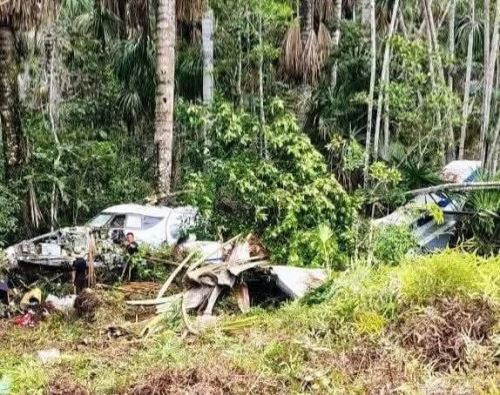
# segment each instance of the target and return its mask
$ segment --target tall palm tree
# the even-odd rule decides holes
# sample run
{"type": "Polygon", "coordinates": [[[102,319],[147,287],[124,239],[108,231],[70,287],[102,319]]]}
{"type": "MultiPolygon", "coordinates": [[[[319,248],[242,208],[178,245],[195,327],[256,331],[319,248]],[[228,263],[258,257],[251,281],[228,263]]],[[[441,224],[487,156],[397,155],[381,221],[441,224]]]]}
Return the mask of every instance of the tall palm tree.
{"type": "Polygon", "coordinates": [[[176,22],[176,4],[175,0],[158,0],[156,36],[156,81],[155,135],[154,138],[157,151],[157,188],[159,193],[169,193],[171,184],[172,162],[173,128],[174,94],[175,62],[176,22]]]}
{"type": "Polygon", "coordinates": [[[5,178],[7,182],[16,181],[20,176],[20,171],[25,155],[24,140],[21,123],[19,97],[17,77],[18,73],[18,65],[15,44],[15,32],[33,27],[52,14],[54,1],[48,0],[43,1],[37,0],[9,0],[0,2],[0,121],[2,132],[5,169],[5,178]]]}
{"type": "Polygon", "coordinates": [[[213,10],[208,6],[207,6],[202,19],[202,41],[203,63],[203,101],[205,104],[209,104],[213,101],[214,81],[213,73],[214,69],[214,42],[213,37],[215,20],[213,10]]]}

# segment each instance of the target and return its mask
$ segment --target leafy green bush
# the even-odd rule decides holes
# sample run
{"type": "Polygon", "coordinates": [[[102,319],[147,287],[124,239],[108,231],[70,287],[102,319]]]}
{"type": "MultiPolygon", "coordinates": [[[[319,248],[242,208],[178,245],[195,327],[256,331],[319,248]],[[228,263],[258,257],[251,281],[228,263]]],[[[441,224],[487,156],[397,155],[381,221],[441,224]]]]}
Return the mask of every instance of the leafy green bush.
{"type": "Polygon", "coordinates": [[[374,245],[374,258],[380,263],[384,263],[392,265],[398,264],[404,257],[410,249],[416,246],[415,240],[411,232],[407,226],[401,226],[392,225],[375,230],[374,245]]]}
{"type": "Polygon", "coordinates": [[[18,228],[18,222],[20,207],[21,207],[19,198],[4,185],[0,183],[0,247],[5,245],[8,240],[9,236],[16,232],[18,228]]]}
{"type": "Polygon", "coordinates": [[[140,281],[161,281],[168,277],[170,271],[173,268],[163,261],[165,260],[170,261],[175,261],[172,247],[168,246],[163,246],[159,248],[154,248],[145,244],[140,246],[139,251],[130,257],[130,263],[135,270],[134,270],[137,277],[136,279],[140,281]]]}
{"type": "Polygon", "coordinates": [[[289,264],[299,266],[305,264],[312,267],[324,267],[337,270],[343,268],[345,261],[345,256],[339,253],[339,248],[335,237],[328,224],[320,224],[317,228],[307,231],[296,233],[290,242],[289,249],[289,264]]]}
{"type": "MultiPolygon", "coordinates": [[[[339,253],[346,253],[351,247],[350,232],[353,215],[354,203],[326,168],[323,157],[312,145],[307,137],[299,131],[295,118],[284,110],[282,101],[276,100],[272,103],[268,122],[260,133],[258,120],[250,114],[235,110],[230,104],[218,103],[207,117],[211,120],[206,126],[207,146],[205,152],[187,152],[189,163],[185,167],[193,169],[186,177],[184,188],[191,192],[184,201],[200,208],[202,215],[207,221],[207,232],[212,235],[221,231],[226,235],[254,231],[263,237],[275,260],[305,265],[318,265],[337,260],[337,244],[339,253]],[[325,238],[326,232],[322,232],[323,242],[302,243],[301,238],[312,241],[321,224],[332,231],[325,238]]],[[[203,112],[178,109],[178,120],[184,125],[200,125],[199,118],[203,112]]],[[[200,133],[196,127],[190,131],[193,141],[200,133]]]]}
{"type": "MultiPolygon", "coordinates": [[[[465,204],[465,208],[470,210],[473,214],[471,217],[464,221],[463,231],[465,238],[471,238],[468,243],[474,251],[485,255],[496,254],[500,253],[500,191],[496,190],[486,190],[482,191],[472,191],[467,194],[467,199],[465,204]]],[[[500,174],[494,177],[485,175],[481,177],[481,181],[496,181],[500,180],[500,174]]]]}

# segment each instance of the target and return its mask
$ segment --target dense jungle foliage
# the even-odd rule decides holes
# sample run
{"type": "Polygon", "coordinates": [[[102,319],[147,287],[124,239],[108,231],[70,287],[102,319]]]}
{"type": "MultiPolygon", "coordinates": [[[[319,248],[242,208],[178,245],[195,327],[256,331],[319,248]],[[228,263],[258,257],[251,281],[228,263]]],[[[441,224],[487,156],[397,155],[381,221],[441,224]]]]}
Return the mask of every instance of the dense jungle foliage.
{"type": "Polygon", "coordinates": [[[49,293],[57,303],[77,292],[76,269],[23,265],[8,267],[5,251],[0,251],[0,394],[387,394],[499,394],[500,379],[500,0],[0,0],[0,249],[56,228],[83,224],[105,208],[120,203],[191,205],[199,210],[200,220],[192,230],[200,240],[239,240],[222,264],[177,245],[113,244],[105,233],[97,243],[85,227],[87,257],[75,248],[65,258],[80,262],[80,288],[89,287],[65,303],[68,310],[57,312],[47,300],[49,293]],[[276,274],[278,269],[311,275],[317,288],[298,299],[292,298],[276,274]],[[472,172],[461,179],[444,171],[446,165],[458,162],[472,172]],[[23,305],[20,298],[35,286],[43,302],[23,305]],[[428,248],[440,229],[448,247],[432,251],[428,248]],[[100,258],[114,260],[94,271],[94,253],[101,242],[100,258]],[[244,272],[219,282],[212,279],[235,268],[244,272]],[[231,259],[246,248],[254,250],[242,264],[231,259]],[[201,271],[213,286],[191,281],[201,271]],[[193,308],[185,306],[199,292],[204,299],[193,308]]]}
{"type": "MultiPolygon", "coordinates": [[[[454,159],[480,159],[487,179],[494,180],[498,164],[499,144],[498,4],[473,4],[460,0],[446,1],[296,1],[280,0],[243,2],[232,0],[176,2],[175,68],[172,81],[174,114],[165,139],[159,134],[165,122],[158,103],[164,84],[158,84],[160,14],[156,10],[163,2],[136,1],[45,0],[37,3],[39,13],[23,2],[10,1],[0,7],[4,60],[0,66],[4,89],[2,126],[5,177],[1,189],[0,229],[4,245],[51,228],[82,223],[107,206],[123,202],[141,202],[152,194],[175,194],[175,203],[199,206],[205,220],[199,234],[208,238],[226,237],[237,232],[257,231],[277,259],[300,265],[343,267],[358,251],[371,253],[398,236],[375,234],[365,220],[385,215],[407,202],[409,190],[437,184],[442,165],[454,159]],[[159,142],[170,141],[171,158],[159,157],[159,142]],[[165,172],[170,180],[165,190],[165,172]]],[[[487,254],[498,249],[498,191],[466,193],[467,212],[456,238],[470,248],[487,254]]],[[[414,244],[409,239],[402,250],[414,244]]]]}

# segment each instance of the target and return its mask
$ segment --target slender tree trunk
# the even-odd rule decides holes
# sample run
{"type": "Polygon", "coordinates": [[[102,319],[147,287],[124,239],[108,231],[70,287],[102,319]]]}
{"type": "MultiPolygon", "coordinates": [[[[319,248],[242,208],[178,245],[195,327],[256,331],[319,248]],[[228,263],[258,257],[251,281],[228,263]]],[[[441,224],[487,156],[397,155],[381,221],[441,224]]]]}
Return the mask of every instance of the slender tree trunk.
{"type": "Polygon", "coordinates": [[[381,121],[382,115],[382,108],[385,91],[389,78],[389,69],[391,49],[391,41],[395,28],[397,19],[399,4],[399,0],[395,0],[393,7],[392,15],[389,30],[387,34],[380,81],[379,86],[379,92],[377,104],[377,108],[374,137],[374,146],[373,153],[375,161],[378,157],[381,121]]]}
{"type": "Polygon", "coordinates": [[[383,152],[382,154],[384,159],[387,160],[389,159],[389,155],[390,135],[390,129],[389,108],[389,101],[386,96],[384,102],[384,111],[383,115],[384,127],[384,139],[383,152]]]}
{"type": "Polygon", "coordinates": [[[210,105],[213,99],[214,83],[214,77],[213,73],[214,69],[214,43],[213,39],[214,27],[214,14],[211,8],[207,7],[202,19],[202,41],[203,63],[203,104],[210,105]]]}
{"type": "Polygon", "coordinates": [[[159,193],[169,193],[171,188],[172,160],[173,130],[174,92],[175,62],[176,18],[175,9],[175,0],[158,0],[157,24],[156,41],[156,81],[157,79],[156,92],[155,131],[155,142],[157,153],[157,187],[159,193]]]}
{"type": "MultiPolygon", "coordinates": [[[[448,39],[449,43],[448,48],[449,54],[453,61],[455,57],[455,28],[456,6],[456,0],[451,0],[449,15],[449,26],[448,39]]],[[[448,74],[448,84],[450,91],[453,91],[453,65],[448,74]]]]}
{"type": "Polygon", "coordinates": [[[484,64],[485,70],[488,64],[488,63],[490,48],[490,0],[484,0],[483,6],[484,14],[483,18],[484,20],[484,38],[483,42],[484,48],[484,64]]]}
{"type": "Polygon", "coordinates": [[[258,72],[259,82],[259,111],[261,142],[261,152],[262,156],[266,158],[268,157],[267,142],[264,129],[265,123],[264,94],[264,70],[263,72],[264,64],[263,31],[262,9],[259,13],[259,64],[258,62],[259,68],[258,72]]]}
{"type": "MultiPolygon", "coordinates": [[[[56,38],[52,25],[46,37],[45,45],[46,71],[45,69],[46,78],[46,82],[48,86],[48,112],[52,131],[54,138],[54,142],[58,152],[56,163],[60,161],[62,155],[62,151],[58,135],[58,111],[57,107],[58,97],[56,83],[56,38]]],[[[54,180],[52,187],[50,211],[50,221],[51,231],[53,231],[58,217],[57,209],[58,193],[57,184],[54,180]]]]}
{"type": "Polygon", "coordinates": [[[361,3],[361,23],[367,36],[370,30],[371,20],[371,16],[372,0],[362,0],[361,3]]]}
{"type": "Polygon", "coordinates": [[[14,36],[12,29],[10,27],[0,26],[0,125],[2,133],[5,168],[5,180],[8,182],[14,182],[19,179],[21,167],[25,156],[25,149],[21,123],[18,84],[17,76],[18,72],[14,36]]]}
{"type": "Polygon", "coordinates": [[[398,18],[398,22],[404,37],[407,38],[408,38],[408,29],[407,29],[403,13],[402,12],[401,8],[399,9],[398,18]]]}
{"type": "Polygon", "coordinates": [[[238,56],[237,77],[237,84],[236,89],[238,98],[238,102],[240,107],[243,105],[242,84],[242,35],[240,29],[238,32],[238,56]]]}
{"type": "Polygon", "coordinates": [[[429,30],[431,41],[431,47],[434,54],[436,58],[436,67],[437,65],[438,76],[443,84],[444,85],[446,81],[444,74],[441,57],[439,53],[439,45],[437,37],[437,32],[435,26],[434,20],[429,0],[424,0],[425,14],[427,27],[429,30]]]}
{"type": "Polygon", "coordinates": [[[367,127],[366,134],[365,156],[364,173],[364,186],[367,187],[368,183],[370,159],[371,147],[372,119],[373,121],[373,102],[375,86],[376,74],[376,31],[375,8],[375,0],[370,0],[370,18],[371,22],[370,25],[371,57],[371,71],[368,101],[367,127]]]}
{"type": "Polygon", "coordinates": [[[471,28],[468,37],[467,59],[466,64],[466,78],[464,90],[464,95],[462,113],[462,121],[460,137],[459,150],[459,158],[461,161],[464,157],[466,137],[469,113],[469,105],[471,82],[472,66],[473,58],[474,36],[475,14],[475,0],[471,0],[470,4],[471,8],[471,28]]]}
{"type": "Polygon", "coordinates": [[[310,35],[313,31],[314,27],[314,11],[313,4],[312,0],[302,0],[300,6],[300,18],[301,38],[303,46],[304,47],[310,35]]]}
{"type": "MultiPolygon", "coordinates": [[[[440,49],[437,37],[437,32],[435,27],[434,20],[429,0],[424,0],[425,18],[429,36],[430,36],[431,55],[433,54],[436,60],[436,64],[439,78],[441,84],[446,86],[446,83],[442,61],[440,54],[440,49]]],[[[449,116],[448,117],[448,122],[446,126],[448,130],[448,135],[447,144],[444,144],[445,149],[444,150],[443,162],[445,163],[454,158],[454,135],[453,126],[449,116]]],[[[442,114],[438,114],[438,121],[440,128],[443,126],[441,121],[442,114]]],[[[431,63],[432,65],[432,58],[431,63]]]]}
{"type": "Polygon", "coordinates": [[[482,159],[483,149],[485,146],[486,130],[484,130],[488,127],[484,124],[485,116],[485,98],[487,89],[487,85],[486,74],[488,67],[489,63],[490,41],[490,0],[484,0],[483,5],[483,52],[483,67],[484,71],[483,82],[483,100],[481,109],[482,119],[480,132],[479,149],[479,158],[482,159]]]}
{"type": "MultiPolygon", "coordinates": [[[[436,89],[436,76],[434,64],[433,53],[433,41],[430,27],[429,26],[430,24],[427,17],[427,12],[425,12],[426,20],[427,46],[428,53],[429,59],[429,72],[431,83],[432,90],[436,89]]],[[[442,120],[441,113],[438,111],[436,114],[437,123],[439,134],[442,130],[442,120]]],[[[445,146],[444,141],[440,140],[441,153],[445,153],[445,146]]],[[[442,164],[445,165],[446,161],[445,154],[442,157],[442,164]]],[[[419,103],[422,104],[422,99],[419,94],[419,103]]],[[[420,146],[421,140],[419,135],[418,141],[420,146]]],[[[421,155],[422,157],[422,151],[420,151],[421,155]]],[[[444,83],[444,80],[441,82],[444,83]]]]}
{"type": "MultiPolygon", "coordinates": [[[[450,4],[449,15],[449,38],[449,55],[454,63],[455,57],[455,29],[456,7],[456,0],[451,0],[450,4]]],[[[447,155],[447,162],[455,159],[456,152],[454,130],[452,122],[449,122],[448,129],[449,127],[449,135],[450,140],[447,155]]],[[[451,94],[453,91],[454,65],[452,64],[449,71],[448,76],[448,87],[451,94]]]]}
{"type": "MultiPolygon", "coordinates": [[[[332,36],[332,44],[333,52],[337,50],[339,46],[340,40],[340,25],[342,17],[342,0],[334,0],[334,11],[335,25],[332,36]]],[[[331,71],[331,86],[334,90],[337,84],[338,72],[338,62],[336,58],[331,71]]]]}
{"type": "Polygon", "coordinates": [[[491,106],[491,102],[494,80],[494,75],[496,66],[496,62],[498,54],[500,21],[500,0],[497,0],[495,10],[495,20],[493,28],[493,36],[491,42],[491,49],[487,58],[487,64],[485,70],[484,83],[484,87],[482,111],[483,117],[481,126],[480,141],[480,159],[483,165],[486,165],[487,153],[487,140],[490,120],[491,106]]]}
{"type": "Polygon", "coordinates": [[[496,171],[496,167],[495,163],[498,159],[499,152],[500,148],[500,110],[499,112],[495,129],[493,133],[491,146],[490,144],[488,159],[486,168],[494,173],[496,171]]]}

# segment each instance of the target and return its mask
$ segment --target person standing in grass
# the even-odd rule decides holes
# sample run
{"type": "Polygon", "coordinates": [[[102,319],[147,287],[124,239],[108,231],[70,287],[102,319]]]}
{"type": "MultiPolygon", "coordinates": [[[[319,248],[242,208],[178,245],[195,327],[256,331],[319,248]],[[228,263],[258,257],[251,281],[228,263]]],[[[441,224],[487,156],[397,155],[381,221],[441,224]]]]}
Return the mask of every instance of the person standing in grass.
{"type": "Polygon", "coordinates": [[[75,295],[79,295],[87,286],[88,282],[88,271],[87,262],[83,256],[78,256],[74,261],[72,265],[72,281],[75,295]]]}

